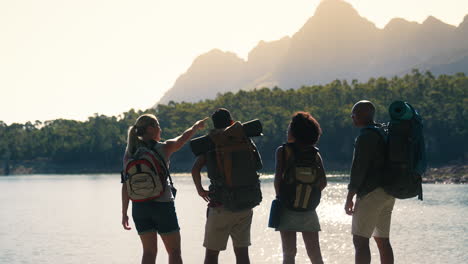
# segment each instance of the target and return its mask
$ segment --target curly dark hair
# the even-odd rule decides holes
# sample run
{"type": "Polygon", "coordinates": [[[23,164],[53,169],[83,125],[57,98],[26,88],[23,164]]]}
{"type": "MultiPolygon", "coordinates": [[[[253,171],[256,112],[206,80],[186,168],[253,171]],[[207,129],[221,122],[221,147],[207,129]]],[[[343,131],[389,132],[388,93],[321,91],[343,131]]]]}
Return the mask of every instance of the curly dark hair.
{"type": "Polygon", "coordinates": [[[314,145],[317,143],[322,132],[320,125],[318,122],[309,112],[297,112],[292,116],[292,120],[290,124],[291,133],[298,143],[309,145],[314,145]]]}

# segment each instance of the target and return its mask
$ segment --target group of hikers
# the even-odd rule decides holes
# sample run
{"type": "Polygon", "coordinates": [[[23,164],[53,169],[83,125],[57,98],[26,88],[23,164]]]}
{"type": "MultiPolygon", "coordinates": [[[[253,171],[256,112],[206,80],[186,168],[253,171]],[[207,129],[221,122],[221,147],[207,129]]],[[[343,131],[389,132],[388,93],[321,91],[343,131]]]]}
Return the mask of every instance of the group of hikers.
{"type": "MultiPolygon", "coordinates": [[[[398,149],[394,146],[409,144],[400,138],[409,132],[414,144],[415,125],[420,123],[417,112],[407,103],[398,102],[412,112],[410,117],[406,111],[395,110],[395,115],[399,115],[400,121],[383,125],[375,121],[375,106],[369,101],[363,100],[356,103],[351,110],[351,117],[354,125],[361,130],[355,142],[348,192],[344,206],[345,213],[352,216],[352,232],[355,251],[355,263],[370,263],[371,258],[369,242],[373,236],[379,250],[381,263],[393,263],[394,259],[389,237],[392,212],[396,198],[422,197],[420,178],[426,164],[419,165],[422,173],[413,173],[416,162],[423,153],[403,153],[418,147],[409,146],[398,149]],[[410,162],[411,172],[407,168],[410,162]]],[[[206,224],[203,245],[206,249],[204,264],[218,263],[219,252],[226,249],[229,236],[232,242],[237,264],[250,264],[248,248],[251,244],[250,233],[254,207],[262,202],[262,196],[258,171],[263,167],[261,157],[245,126],[235,121],[227,109],[219,108],[210,116],[214,127],[204,139],[204,143],[195,150],[195,144],[190,144],[196,157],[191,173],[196,190],[201,198],[207,202],[206,224]],[[201,172],[205,166],[211,184],[207,189],[202,185],[201,172]]],[[[162,130],[157,118],[149,113],[139,117],[129,129],[127,146],[124,157],[124,169],[122,173],[122,226],[129,231],[128,204],[132,200],[132,217],[143,246],[142,264],[155,263],[157,252],[157,236],[158,232],[168,253],[170,263],[182,263],[180,230],[174,204],[176,193],[169,171],[169,158],[194,136],[196,132],[204,128],[207,118],[196,122],[178,137],[161,142],[162,130]]],[[[322,158],[316,145],[322,133],[320,125],[309,112],[295,112],[292,117],[287,128],[286,142],[276,149],[274,188],[277,197],[272,203],[269,226],[280,232],[283,252],[283,263],[295,263],[297,231],[302,234],[307,253],[312,263],[323,263],[318,233],[321,229],[316,210],[327,181],[322,158]]]]}

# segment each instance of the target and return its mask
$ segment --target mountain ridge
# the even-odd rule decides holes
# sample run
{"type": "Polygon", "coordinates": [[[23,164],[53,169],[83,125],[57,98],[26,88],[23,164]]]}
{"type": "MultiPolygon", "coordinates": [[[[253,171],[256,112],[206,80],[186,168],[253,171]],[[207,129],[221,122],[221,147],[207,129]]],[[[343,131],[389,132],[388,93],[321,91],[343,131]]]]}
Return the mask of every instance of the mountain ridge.
{"type": "MultiPolygon", "coordinates": [[[[286,36],[278,40],[266,42],[261,40],[249,53],[247,60],[243,60],[233,53],[210,51],[199,56],[188,70],[177,79],[173,87],[166,92],[158,103],[166,103],[170,101],[187,101],[192,102],[215,97],[217,93],[262,87],[298,88],[305,85],[326,83],[335,79],[358,79],[363,80],[376,76],[392,76],[407,72],[419,65],[426,69],[437,68],[437,72],[444,72],[444,67],[449,67],[451,73],[465,65],[462,53],[459,62],[453,59],[453,54],[458,54],[468,47],[468,15],[465,16],[464,21],[457,26],[450,25],[432,16],[428,16],[422,23],[413,22],[400,18],[392,18],[383,29],[377,28],[375,24],[359,14],[349,3],[341,0],[324,0],[316,9],[314,13],[292,37],[286,36]],[[195,74],[193,68],[196,60],[206,60],[205,68],[200,70],[201,74],[195,74]],[[205,55],[211,52],[211,57],[205,55]],[[237,76],[228,76],[233,73],[237,76]]],[[[467,73],[468,69],[460,68],[467,73]]]]}

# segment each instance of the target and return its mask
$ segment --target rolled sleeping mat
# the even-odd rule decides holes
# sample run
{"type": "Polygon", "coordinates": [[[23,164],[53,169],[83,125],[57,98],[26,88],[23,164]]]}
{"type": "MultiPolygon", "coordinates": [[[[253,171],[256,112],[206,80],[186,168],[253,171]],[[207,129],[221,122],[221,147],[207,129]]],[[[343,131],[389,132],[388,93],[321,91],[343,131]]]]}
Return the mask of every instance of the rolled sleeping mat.
{"type": "Polygon", "coordinates": [[[214,148],[214,144],[210,137],[207,135],[192,139],[190,142],[190,147],[192,151],[195,156],[199,156],[200,155],[207,152],[211,149],[214,148]]]}
{"type": "Polygon", "coordinates": [[[249,121],[242,124],[244,131],[245,134],[249,137],[253,137],[262,136],[263,128],[261,123],[258,119],[254,119],[254,120],[249,121]]]}
{"type": "Polygon", "coordinates": [[[401,101],[394,101],[389,107],[389,112],[391,119],[398,120],[409,120],[413,117],[414,113],[413,109],[408,103],[401,101]]]}
{"type": "MultiPolygon", "coordinates": [[[[205,153],[214,148],[214,144],[211,139],[208,135],[206,135],[196,138],[195,138],[190,141],[190,145],[191,149],[195,156],[205,153]]],[[[257,119],[243,123],[242,125],[246,136],[251,137],[262,136],[262,130],[263,130],[261,122],[257,119]]]]}

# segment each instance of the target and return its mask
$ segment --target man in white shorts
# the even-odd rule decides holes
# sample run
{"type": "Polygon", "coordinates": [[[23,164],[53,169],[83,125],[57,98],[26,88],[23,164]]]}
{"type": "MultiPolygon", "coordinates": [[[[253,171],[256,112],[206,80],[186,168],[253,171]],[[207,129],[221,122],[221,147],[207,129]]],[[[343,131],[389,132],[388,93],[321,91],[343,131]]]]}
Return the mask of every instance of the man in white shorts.
{"type": "Polygon", "coordinates": [[[357,127],[361,129],[360,134],[356,139],[347,198],[345,205],[345,210],[348,215],[352,215],[352,227],[353,241],[355,249],[355,263],[359,264],[363,263],[367,264],[371,262],[371,257],[369,245],[369,239],[373,237],[377,244],[380,254],[381,263],[387,264],[394,263],[393,251],[390,242],[389,237],[392,211],[395,202],[395,198],[385,192],[382,188],[383,172],[385,160],[385,142],[383,137],[379,134],[380,124],[374,122],[375,106],[369,101],[359,101],[353,106],[352,113],[353,124],[357,127]],[[355,205],[352,201],[355,195],[357,196],[355,205]]]}
{"type": "Polygon", "coordinates": [[[198,193],[208,203],[207,218],[205,228],[205,235],[203,245],[206,249],[204,264],[217,264],[220,251],[226,250],[229,237],[231,238],[237,264],[250,264],[248,248],[251,244],[250,232],[253,215],[253,207],[257,206],[262,200],[260,185],[257,171],[262,167],[261,158],[253,142],[249,139],[241,143],[233,136],[236,125],[227,109],[221,108],[213,113],[212,118],[214,129],[209,134],[213,141],[213,145],[216,145],[215,138],[220,135],[225,135],[226,131],[231,131],[225,142],[233,144],[228,146],[218,145],[209,151],[198,155],[192,169],[192,177],[198,193]],[[201,181],[201,172],[203,167],[207,167],[207,173],[210,180],[209,190],[205,190],[201,181]],[[242,150],[242,146],[246,147],[244,152],[229,152],[229,148],[242,150]],[[236,187],[233,183],[242,180],[248,183],[236,187]],[[225,151],[230,156],[224,156],[225,151]],[[242,166],[245,170],[238,170],[242,166]]]}

